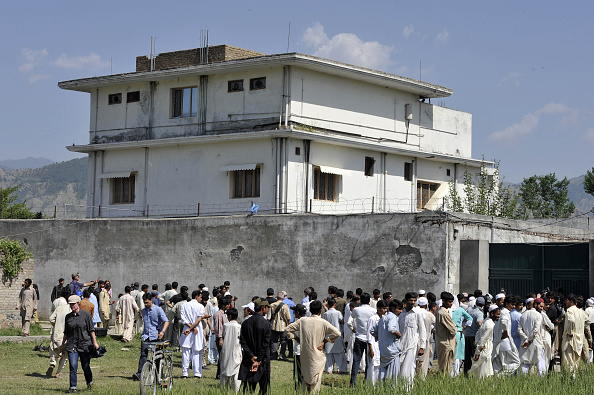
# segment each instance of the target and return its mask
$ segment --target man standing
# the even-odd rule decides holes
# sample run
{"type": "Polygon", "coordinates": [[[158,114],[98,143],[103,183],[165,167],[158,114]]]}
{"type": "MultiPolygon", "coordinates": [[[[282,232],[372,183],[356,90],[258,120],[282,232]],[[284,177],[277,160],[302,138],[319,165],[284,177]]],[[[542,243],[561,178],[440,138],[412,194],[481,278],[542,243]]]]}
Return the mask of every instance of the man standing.
{"type": "Polygon", "coordinates": [[[404,301],[404,309],[399,316],[399,331],[402,335],[400,342],[400,346],[401,350],[404,355],[401,359],[400,372],[400,376],[412,384],[415,372],[417,356],[421,357],[425,354],[425,350],[427,341],[427,335],[423,312],[419,308],[415,307],[418,296],[417,292],[407,292],[404,301]]]}
{"type": "Polygon", "coordinates": [[[506,374],[512,374],[520,367],[520,361],[518,352],[511,338],[511,320],[510,311],[515,307],[515,299],[512,295],[506,296],[503,293],[496,295],[496,303],[501,311],[500,319],[496,323],[494,329],[494,337],[493,368],[496,373],[502,372],[506,374]]]}
{"type": "Polygon", "coordinates": [[[35,312],[36,312],[38,303],[36,291],[31,287],[33,281],[28,277],[24,282],[24,286],[21,290],[17,304],[16,310],[20,310],[20,315],[22,319],[22,336],[30,336],[30,324],[35,312]]]}
{"type": "MultiPolygon", "coordinates": [[[[216,349],[219,356],[223,346],[223,335],[224,325],[228,323],[228,316],[225,312],[230,308],[231,302],[231,296],[227,297],[222,297],[218,306],[220,308],[213,314],[213,332],[212,336],[214,337],[216,343],[216,349]]],[[[219,357],[217,365],[217,370],[216,379],[220,378],[221,361],[219,357]]]]}
{"type": "Polygon", "coordinates": [[[270,381],[270,345],[271,331],[270,322],[264,317],[268,312],[270,305],[266,299],[257,299],[255,303],[255,314],[249,319],[244,321],[241,326],[240,335],[240,343],[243,351],[241,364],[238,377],[251,392],[255,391],[256,385],[260,385],[260,394],[266,395],[270,381]]]}
{"type": "Polygon", "coordinates": [[[80,297],[77,295],[71,295],[68,300],[71,310],[65,317],[64,332],[62,350],[68,353],[69,364],[70,368],[70,392],[77,392],[77,379],[78,361],[80,359],[88,390],[92,388],[93,378],[90,363],[91,356],[89,350],[92,344],[97,350],[99,346],[96,340],[94,327],[91,315],[87,312],[80,309],[80,297]]]}
{"type": "Polygon", "coordinates": [[[380,366],[378,378],[381,382],[390,380],[395,384],[398,376],[399,376],[401,352],[400,343],[401,334],[399,331],[398,317],[402,312],[403,306],[401,302],[397,300],[391,300],[388,305],[388,312],[379,320],[377,332],[378,340],[378,347],[380,355],[380,366]]]}
{"type": "Polygon", "coordinates": [[[521,317],[518,326],[518,331],[521,341],[521,347],[519,351],[520,355],[520,360],[522,364],[522,372],[527,375],[534,364],[538,369],[538,375],[543,376],[546,372],[547,368],[545,360],[545,353],[541,330],[542,328],[542,316],[541,312],[544,304],[543,300],[539,298],[535,299],[530,298],[526,300],[526,310],[521,317]]]}
{"type": "Polygon", "coordinates": [[[61,348],[63,341],[65,325],[65,316],[71,312],[70,306],[68,303],[66,298],[70,296],[67,288],[62,288],[62,295],[59,299],[64,299],[64,303],[57,307],[50,316],[49,319],[53,329],[51,335],[49,353],[50,351],[50,365],[46,373],[47,376],[50,377],[58,359],[59,359],[59,365],[56,377],[58,377],[64,366],[66,361],[61,348]]]}
{"type": "MultiPolygon", "coordinates": [[[[326,373],[332,374],[334,365],[335,363],[339,374],[347,372],[347,363],[345,357],[343,336],[340,336],[335,342],[326,345],[326,373]]],[[[328,311],[324,313],[324,319],[337,329],[340,332],[342,318],[342,314],[335,309],[336,300],[330,297],[327,301],[328,311]]]]}
{"type": "Polygon", "coordinates": [[[480,296],[475,299],[473,306],[469,307],[467,312],[472,318],[472,324],[464,329],[465,343],[464,366],[464,370],[465,374],[472,368],[472,360],[475,354],[476,348],[475,344],[477,333],[484,320],[484,315],[483,310],[485,303],[484,297],[480,296]]]}
{"type": "MultiPolygon", "coordinates": [[[[276,360],[279,356],[279,343],[286,343],[286,340],[284,332],[285,328],[290,324],[291,316],[289,307],[283,302],[284,294],[280,291],[277,295],[277,300],[270,305],[271,316],[270,320],[272,325],[271,340],[271,360],[276,360]]],[[[285,360],[286,356],[281,354],[281,359],[285,360]]]]}
{"type": "MultiPolygon", "coordinates": [[[[146,284],[141,285],[141,291],[136,294],[135,299],[138,309],[138,311],[142,311],[144,307],[144,295],[148,293],[149,286],[146,284]]],[[[143,327],[144,323],[142,319],[141,313],[139,313],[135,321],[135,333],[143,333],[143,327]]]]}
{"type": "Polygon", "coordinates": [[[148,355],[149,344],[163,339],[164,333],[167,328],[169,323],[162,309],[152,303],[152,295],[149,293],[145,293],[143,297],[144,307],[142,311],[142,317],[144,324],[141,340],[141,352],[139,360],[138,369],[137,373],[133,374],[133,379],[140,380],[140,375],[143,367],[146,362],[148,355]]]}
{"type": "Polygon", "coordinates": [[[371,308],[369,305],[371,297],[368,293],[363,293],[361,296],[361,306],[354,308],[349,319],[349,328],[354,332],[355,338],[353,348],[353,362],[351,370],[350,386],[355,387],[357,382],[357,376],[363,355],[366,355],[367,341],[367,324],[370,317],[376,314],[376,310],[371,308]]]}
{"type": "Polygon", "coordinates": [[[62,295],[62,288],[64,288],[64,278],[60,278],[58,281],[58,285],[54,286],[50,298],[52,303],[56,300],[54,299],[60,298],[62,295]]]}
{"type": "Polygon", "coordinates": [[[71,276],[72,278],[72,282],[68,285],[70,292],[71,295],[75,295],[82,296],[82,288],[90,286],[95,284],[100,280],[98,279],[85,283],[83,283],[79,282],[79,274],[78,272],[74,272],[71,276]]]}
{"type": "Polygon", "coordinates": [[[111,283],[106,283],[104,288],[101,291],[99,295],[99,304],[101,323],[101,328],[109,328],[109,322],[111,318],[111,306],[109,290],[111,289],[111,283]]]}
{"type": "Polygon", "coordinates": [[[381,359],[378,342],[377,341],[377,331],[379,320],[387,313],[388,304],[384,300],[380,299],[376,303],[376,308],[377,314],[372,316],[368,321],[367,332],[368,354],[366,380],[372,384],[375,387],[378,382],[381,359]]]}
{"type": "Polygon", "coordinates": [[[493,331],[496,323],[500,317],[500,311],[497,305],[493,304],[489,309],[489,318],[483,321],[475,337],[475,350],[472,359],[473,363],[471,369],[469,369],[469,374],[475,375],[479,378],[488,377],[493,375],[492,357],[493,347],[493,331]]]}
{"type": "Polygon", "coordinates": [[[438,359],[438,369],[444,374],[451,374],[455,358],[456,338],[457,329],[450,312],[455,297],[450,292],[443,292],[441,295],[442,305],[437,313],[435,329],[436,346],[438,359]]]}
{"type": "Polygon", "coordinates": [[[178,284],[176,281],[171,284],[167,283],[165,287],[165,292],[160,295],[159,300],[164,311],[168,319],[171,324],[169,325],[164,337],[167,341],[171,339],[171,332],[173,328],[173,322],[174,316],[171,310],[172,310],[168,303],[171,298],[177,294],[177,290],[178,284]]]}
{"type": "Polygon", "coordinates": [[[134,318],[140,311],[137,306],[136,302],[131,295],[131,287],[126,285],[125,290],[125,294],[121,297],[119,301],[119,305],[116,309],[116,313],[120,316],[120,321],[122,324],[123,330],[123,334],[122,341],[127,343],[131,341],[133,336],[134,318]]]}
{"type": "Polygon", "coordinates": [[[423,380],[425,379],[434,354],[434,350],[431,344],[430,340],[432,337],[433,329],[435,326],[436,319],[434,314],[428,311],[428,301],[426,297],[420,297],[417,301],[419,310],[423,313],[423,317],[427,338],[425,352],[421,355],[417,356],[416,374],[420,376],[423,380]]]}
{"type": "Polygon", "coordinates": [[[576,306],[578,302],[577,297],[573,294],[569,294],[565,299],[565,307],[566,311],[564,328],[561,346],[562,350],[562,367],[571,373],[575,378],[575,373],[580,364],[580,357],[582,353],[585,336],[584,337],[585,324],[584,317],[576,306]]]}
{"type": "MultiPolygon", "coordinates": [[[[220,387],[224,390],[231,389],[236,393],[240,390],[241,381],[237,378],[242,358],[242,352],[239,340],[240,335],[241,325],[237,323],[238,311],[234,308],[225,309],[225,313],[228,318],[228,322],[223,325],[222,334],[222,346],[220,350],[219,364],[220,368],[220,387]]],[[[231,296],[223,298],[231,302],[231,296]]]]}
{"type": "Polygon", "coordinates": [[[180,313],[181,321],[184,325],[182,334],[180,337],[179,343],[182,349],[182,378],[187,378],[191,359],[194,377],[198,378],[202,378],[202,368],[203,352],[205,345],[205,341],[201,321],[206,318],[205,313],[205,309],[202,303],[202,292],[196,290],[192,292],[192,300],[182,306],[180,313]]]}
{"type": "Polygon", "coordinates": [[[336,299],[335,297],[336,302],[335,309],[341,313],[342,317],[346,316],[345,315],[345,308],[348,302],[344,298],[344,290],[342,289],[338,289],[336,293],[336,299]]]}
{"type": "Polygon", "coordinates": [[[304,390],[310,393],[317,393],[320,391],[322,375],[326,364],[326,357],[323,351],[327,343],[331,343],[340,337],[340,331],[327,321],[323,320],[320,316],[323,307],[320,301],[315,300],[310,303],[310,307],[311,317],[299,320],[289,326],[284,330],[288,333],[299,334],[301,351],[301,368],[304,390]]]}

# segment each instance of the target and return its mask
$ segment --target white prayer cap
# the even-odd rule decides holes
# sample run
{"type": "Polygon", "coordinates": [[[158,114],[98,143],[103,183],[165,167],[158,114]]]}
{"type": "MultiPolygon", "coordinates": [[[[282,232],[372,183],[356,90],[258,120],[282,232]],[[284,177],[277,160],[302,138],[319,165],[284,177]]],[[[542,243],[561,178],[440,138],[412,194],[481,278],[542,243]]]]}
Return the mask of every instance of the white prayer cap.
{"type": "Polygon", "coordinates": [[[426,293],[426,291],[422,289],[421,288],[418,292],[418,295],[425,295],[426,293]]]}
{"type": "Polygon", "coordinates": [[[428,299],[424,297],[420,297],[419,299],[418,297],[417,304],[420,306],[426,306],[428,303],[428,299]]]}
{"type": "Polygon", "coordinates": [[[489,308],[489,312],[490,312],[494,310],[500,308],[495,304],[491,305],[489,308]]]}
{"type": "Polygon", "coordinates": [[[469,299],[470,302],[473,301],[477,300],[476,299],[474,296],[470,296],[469,299]]]}
{"type": "Polygon", "coordinates": [[[534,301],[534,298],[528,298],[525,303],[526,304],[530,303],[534,301]]]}
{"type": "Polygon", "coordinates": [[[202,291],[209,291],[208,287],[204,287],[203,286],[202,291]]]}
{"type": "Polygon", "coordinates": [[[255,311],[255,306],[253,302],[251,302],[246,305],[242,306],[243,309],[248,308],[253,311],[255,311]]]}
{"type": "Polygon", "coordinates": [[[592,299],[588,299],[586,302],[587,306],[591,307],[594,306],[594,301],[592,299]]]}
{"type": "Polygon", "coordinates": [[[495,300],[497,300],[501,298],[505,298],[505,294],[501,293],[500,293],[495,296],[495,300]]]}

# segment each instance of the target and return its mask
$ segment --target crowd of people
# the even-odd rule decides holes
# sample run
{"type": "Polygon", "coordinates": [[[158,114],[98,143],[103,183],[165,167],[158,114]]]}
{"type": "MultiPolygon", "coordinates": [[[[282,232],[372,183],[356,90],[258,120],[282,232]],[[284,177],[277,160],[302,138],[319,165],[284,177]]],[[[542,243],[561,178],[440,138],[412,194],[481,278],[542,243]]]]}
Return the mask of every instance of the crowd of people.
{"type": "MultiPolygon", "coordinates": [[[[79,282],[78,273],[72,273],[72,282],[65,286],[62,279],[52,293],[53,305],[50,320],[54,326],[50,348],[50,375],[57,364],[59,376],[67,356],[70,363],[71,391],[77,391],[76,372],[80,359],[88,386],[93,384],[88,353],[98,348],[94,328],[108,328],[112,319],[122,342],[130,342],[136,332],[142,335],[141,350],[137,372],[132,377],[139,379],[151,342],[167,341],[182,353],[181,379],[200,378],[208,364],[216,365],[216,375],[221,387],[238,392],[243,384],[245,389],[265,394],[270,386],[270,361],[278,359],[292,362],[296,389],[315,393],[320,390],[323,373],[350,375],[350,385],[355,387],[361,372],[368,385],[378,385],[386,381],[401,382],[412,388],[415,378],[425,379],[430,369],[450,377],[462,374],[480,378],[497,374],[506,375],[534,373],[543,376],[560,362],[561,368],[573,376],[581,364],[592,361],[590,325],[594,324],[594,298],[585,300],[580,296],[547,291],[520,297],[501,291],[494,296],[476,290],[471,294],[442,292],[439,296],[423,290],[407,292],[402,300],[395,299],[391,293],[374,289],[371,295],[359,288],[352,292],[329,286],[326,297],[319,297],[313,287],[305,288],[303,300],[294,300],[284,291],[266,290],[266,297],[255,296],[241,307],[230,293],[230,281],[213,288],[211,293],[203,283],[194,292],[176,282],[166,284],[164,292],[159,292],[159,286],[136,283],[125,287],[124,292],[114,299],[109,281],[79,282]]],[[[21,293],[31,297],[28,287],[21,293]]]]}

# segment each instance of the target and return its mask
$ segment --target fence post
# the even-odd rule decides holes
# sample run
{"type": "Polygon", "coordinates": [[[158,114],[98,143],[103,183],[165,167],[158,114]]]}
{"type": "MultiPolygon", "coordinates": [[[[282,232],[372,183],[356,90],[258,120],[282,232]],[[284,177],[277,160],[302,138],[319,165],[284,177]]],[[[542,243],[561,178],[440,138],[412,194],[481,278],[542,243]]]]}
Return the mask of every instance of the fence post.
{"type": "Polygon", "coordinates": [[[372,196],[372,203],[371,212],[373,215],[374,211],[374,196],[372,196]]]}
{"type": "Polygon", "coordinates": [[[146,212],[146,216],[148,219],[149,215],[149,204],[147,204],[146,212]]]}
{"type": "Polygon", "coordinates": [[[11,210],[10,219],[13,219],[13,208],[11,205],[11,210]]]}
{"type": "Polygon", "coordinates": [[[101,218],[101,210],[102,206],[100,204],[98,207],[98,217],[101,218]]]}
{"type": "Polygon", "coordinates": [[[56,219],[57,213],[57,206],[54,206],[54,214],[53,218],[56,219]]]}
{"type": "Polygon", "coordinates": [[[309,207],[310,205],[309,209],[309,212],[312,213],[312,200],[311,198],[309,203],[310,203],[309,207]]]}
{"type": "Polygon", "coordinates": [[[197,203],[197,215],[199,218],[200,214],[200,203],[197,203]]]}

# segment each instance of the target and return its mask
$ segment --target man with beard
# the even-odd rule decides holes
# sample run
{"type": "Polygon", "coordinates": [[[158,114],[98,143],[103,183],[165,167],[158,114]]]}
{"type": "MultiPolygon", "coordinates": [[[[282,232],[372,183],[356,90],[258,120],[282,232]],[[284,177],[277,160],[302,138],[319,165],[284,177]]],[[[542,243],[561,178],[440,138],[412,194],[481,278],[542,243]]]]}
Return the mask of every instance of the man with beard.
{"type": "Polygon", "coordinates": [[[526,300],[526,310],[521,317],[518,326],[518,331],[521,340],[520,357],[522,365],[522,373],[528,374],[532,366],[536,365],[538,369],[538,374],[542,377],[546,372],[547,367],[545,360],[545,353],[541,330],[542,328],[542,310],[545,302],[540,298],[534,299],[530,298],[526,300]]]}
{"type": "Polygon", "coordinates": [[[520,364],[519,354],[511,338],[511,320],[510,311],[515,307],[515,298],[511,296],[506,296],[502,293],[495,296],[497,306],[501,309],[500,319],[496,322],[494,332],[493,369],[498,373],[513,374],[519,368],[520,364]]]}

